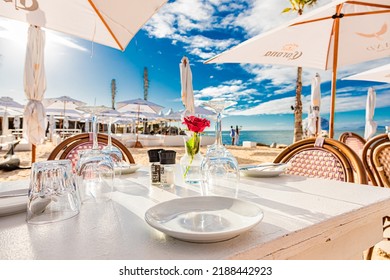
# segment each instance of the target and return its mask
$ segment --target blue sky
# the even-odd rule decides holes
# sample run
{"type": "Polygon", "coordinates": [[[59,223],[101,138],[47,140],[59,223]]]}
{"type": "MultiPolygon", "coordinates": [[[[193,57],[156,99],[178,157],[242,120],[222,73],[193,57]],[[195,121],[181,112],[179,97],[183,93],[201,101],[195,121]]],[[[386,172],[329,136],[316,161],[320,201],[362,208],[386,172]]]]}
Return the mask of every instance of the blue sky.
{"type": "MultiPolygon", "coordinates": [[[[205,60],[254,36],[276,27],[297,16],[293,14],[281,14],[282,10],[290,5],[288,0],[190,0],[177,0],[168,2],[137,34],[123,52],[63,34],[46,31],[45,63],[47,80],[46,98],[67,95],[91,104],[111,106],[110,82],[116,78],[118,90],[116,100],[121,101],[143,97],[143,68],[148,67],[150,81],[149,100],[165,107],[165,112],[172,107],[175,111],[183,109],[180,97],[180,83],[179,62],[184,55],[189,58],[193,75],[193,84],[196,102],[213,98],[223,98],[237,102],[222,122],[225,130],[232,125],[242,125],[245,130],[278,129],[293,129],[293,113],[289,107],[294,104],[296,68],[283,66],[250,64],[203,64],[205,60]]],[[[367,91],[370,86],[374,87],[377,93],[377,106],[374,119],[381,125],[390,125],[390,85],[381,83],[339,80],[337,86],[335,128],[351,128],[363,126],[365,121],[365,107],[367,91]]],[[[10,20],[0,19],[0,96],[10,96],[25,105],[26,101],[23,90],[23,72],[27,31],[27,25],[10,20]]],[[[303,103],[305,116],[310,102],[311,80],[316,72],[320,74],[322,82],[321,87],[322,99],[321,114],[328,119],[329,112],[330,86],[331,72],[312,69],[304,69],[303,78],[303,103]]],[[[342,78],[390,62],[388,58],[342,68],[338,72],[338,78],[342,78]]],[[[317,7],[330,2],[330,0],[319,0],[317,7]]]]}

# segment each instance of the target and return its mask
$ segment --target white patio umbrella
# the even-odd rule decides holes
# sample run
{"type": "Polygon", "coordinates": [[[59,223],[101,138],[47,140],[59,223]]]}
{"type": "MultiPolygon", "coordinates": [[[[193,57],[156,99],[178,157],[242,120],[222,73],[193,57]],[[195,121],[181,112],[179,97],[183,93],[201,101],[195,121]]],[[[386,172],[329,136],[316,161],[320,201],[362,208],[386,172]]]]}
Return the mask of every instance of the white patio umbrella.
{"type": "Polygon", "coordinates": [[[2,96],[1,98],[0,96],[0,108],[5,110],[6,112],[8,108],[9,109],[14,109],[18,110],[18,109],[22,110],[24,107],[23,105],[15,101],[10,97],[6,96],[2,96]]]}
{"type": "MultiPolygon", "coordinates": [[[[139,99],[127,100],[128,101],[117,102],[116,106],[118,111],[123,112],[131,111],[136,112],[137,112],[137,117],[138,121],[137,125],[138,127],[140,117],[140,113],[147,113],[158,114],[164,107],[149,101],[138,98],[139,99]]],[[[142,144],[138,141],[138,131],[136,131],[136,140],[135,147],[138,148],[142,148],[142,144]]]]}
{"type": "Polygon", "coordinates": [[[23,121],[23,125],[25,137],[32,146],[32,163],[35,163],[36,149],[36,145],[42,144],[44,142],[46,126],[46,115],[44,106],[42,102],[45,90],[46,90],[46,80],[44,66],[45,33],[40,27],[34,26],[30,26],[29,28],[24,73],[24,89],[28,102],[25,108],[23,121]]]}
{"type": "Polygon", "coordinates": [[[193,91],[192,76],[192,72],[190,66],[190,64],[188,58],[184,56],[181,61],[180,65],[181,89],[181,96],[183,104],[185,107],[187,112],[192,115],[195,114],[194,96],[193,91]]]}
{"type": "Polygon", "coordinates": [[[321,131],[320,105],[321,103],[321,89],[320,91],[321,80],[319,74],[317,73],[315,77],[312,79],[311,90],[311,100],[310,109],[311,107],[310,113],[308,117],[309,122],[308,123],[308,128],[311,134],[316,136],[317,137],[321,131]]]}
{"type": "Polygon", "coordinates": [[[298,66],[324,70],[333,69],[332,80],[329,137],[333,138],[337,72],[338,67],[349,65],[390,56],[390,50],[388,46],[390,41],[390,33],[388,29],[390,25],[390,5],[389,0],[368,0],[360,1],[334,0],[328,4],[298,17],[294,20],[277,28],[248,40],[206,61],[206,63],[249,63],[276,64],[292,66],[298,66]]]}
{"type": "Polygon", "coordinates": [[[371,69],[357,74],[343,78],[343,80],[355,80],[374,81],[379,82],[390,83],[390,64],[387,64],[382,66],[371,69]]]}
{"type": "Polygon", "coordinates": [[[377,124],[373,119],[375,110],[376,102],[376,93],[375,91],[371,86],[368,90],[366,106],[366,119],[364,137],[367,141],[368,140],[375,135],[377,128],[377,124]]]}
{"type": "Polygon", "coordinates": [[[68,96],[59,96],[61,97],[51,98],[45,98],[43,101],[44,107],[45,105],[46,110],[52,112],[52,113],[57,112],[63,117],[68,116],[71,114],[74,115],[76,112],[76,115],[80,115],[82,112],[79,111],[75,108],[86,105],[86,103],[79,100],[77,100],[68,96]]]}
{"type": "Polygon", "coordinates": [[[97,43],[119,49],[123,51],[133,37],[138,31],[149,19],[154,14],[168,1],[166,0],[150,0],[146,1],[142,0],[117,0],[113,1],[101,0],[33,0],[31,1],[0,1],[0,16],[2,16],[49,29],[65,33],[97,43]]]}

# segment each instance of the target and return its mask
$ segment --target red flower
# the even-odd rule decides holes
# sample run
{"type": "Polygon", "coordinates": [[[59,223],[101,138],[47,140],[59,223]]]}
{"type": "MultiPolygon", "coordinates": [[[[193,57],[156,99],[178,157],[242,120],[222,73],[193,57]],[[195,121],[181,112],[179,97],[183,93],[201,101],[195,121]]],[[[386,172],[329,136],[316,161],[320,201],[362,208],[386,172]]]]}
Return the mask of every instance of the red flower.
{"type": "Polygon", "coordinates": [[[202,118],[199,118],[195,116],[188,116],[184,118],[183,124],[185,124],[190,131],[198,133],[201,132],[203,132],[206,127],[210,127],[210,121],[206,119],[202,118]]]}

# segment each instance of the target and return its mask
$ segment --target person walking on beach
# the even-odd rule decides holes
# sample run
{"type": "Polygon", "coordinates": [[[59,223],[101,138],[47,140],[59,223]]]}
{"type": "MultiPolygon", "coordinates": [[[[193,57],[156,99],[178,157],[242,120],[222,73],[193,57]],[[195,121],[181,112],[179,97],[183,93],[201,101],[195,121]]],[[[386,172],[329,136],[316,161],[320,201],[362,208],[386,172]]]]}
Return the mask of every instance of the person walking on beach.
{"type": "Polygon", "coordinates": [[[238,146],[239,144],[239,136],[240,132],[238,126],[239,125],[236,125],[235,134],[235,145],[238,146]]]}
{"type": "Polygon", "coordinates": [[[231,135],[231,145],[234,145],[235,143],[235,128],[234,130],[233,126],[231,126],[230,137],[231,135]]]}

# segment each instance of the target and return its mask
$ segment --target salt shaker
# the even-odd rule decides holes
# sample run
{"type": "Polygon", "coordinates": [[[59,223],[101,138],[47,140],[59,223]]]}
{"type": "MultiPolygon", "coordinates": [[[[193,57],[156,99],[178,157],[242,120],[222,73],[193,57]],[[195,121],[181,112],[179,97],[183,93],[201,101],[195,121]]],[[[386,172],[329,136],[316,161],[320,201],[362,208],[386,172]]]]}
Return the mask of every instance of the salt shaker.
{"type": "Polygon", "coordinates": [[[150,149],[152,150],[148,150],[148,153],[150,165],[150,181],[152,185],[160,185],[160,163],[159,152],[164,150],[162,149],[150,149]]]}
{"type": "Polygon", "coordinates": [[[161,182],[160,186],[164,188],[170,188],[174,186],[175,160],[176,162],[176,152],[172,150],[163,150],[159,152],[160,160],[160,182],[161,182]]]}

